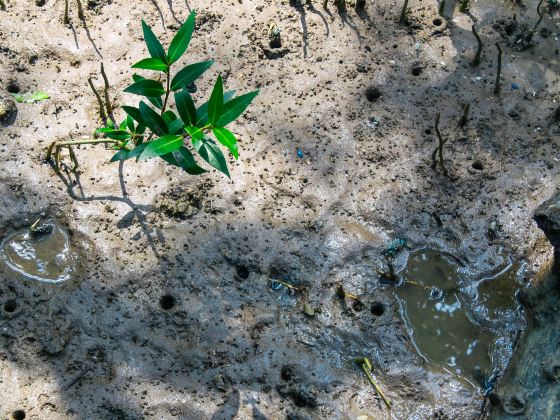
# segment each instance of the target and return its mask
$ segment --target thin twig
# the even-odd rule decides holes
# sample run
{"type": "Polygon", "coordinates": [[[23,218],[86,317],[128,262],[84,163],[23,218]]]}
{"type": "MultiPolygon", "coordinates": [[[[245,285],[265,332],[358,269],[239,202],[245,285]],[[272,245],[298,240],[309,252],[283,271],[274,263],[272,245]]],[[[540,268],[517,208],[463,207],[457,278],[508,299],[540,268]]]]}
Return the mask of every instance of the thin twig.
{"type": "Polygon", "coordinates": [[[400,24],[401,23],[404,23],[406,18],[406,13],[408,6],[408,1],[410,0],[405,0],[401,12],[399,19],[400,24]]]}
{"type": "Polygon", "coordinates": [[[473,60],[472,65],[473,67],[477,67],[480,63],[480,58],[483,46],[481,39],[478,34],[476,30],[474,23],[472,26],[472,31],[477,41],[478,45],[476,54],[473,60]]]}
{"type": "Polygon", "coordinates": [[[464,126],[466,125],[468,119],[468,115],[470,108],[470,103],[466,103],[463,107],[462,115],[459,121],[459,126],[463,127],[464,126]]]}
{"type": "Polygon", "coordinates": [[[544,0],[540,0],[540,1],[537,6],[537,13],[539,17],[539,19],[535,25],[533,29],[533,32],[535,32],[538,26],[539,26],[543,19],[543,15],[540,10],[540,8],[544,0]]]}
{"type": "Polygon", "coordinates": [[[63,22],[65,25],[69,25],[70,24],[69,15],[69,7],[68,0],[65,0],[65,8],[63,22]]]}
{"type": "Polygon", "coordinates": [[[437,113],[435,121],[435,128],[436,134],[438,138],[439,144],[436,148],[432,154],[432,164],[431,166],[434,170],[439,162],[440,166],[444,175],[448,176],[447,168],[445,168],[443,156],[443,147],[447,140],[444,140],[442,137],[439,129],[440,113],[437,113]]]}
{"type": "Polygon", "coordinates": [[[88,81],[89,85],[97,99],[99,106],[99,110],[100,116],[104,124],[106,123],[107,117],[104,110],[104,106],[101,98],[98,92],[92,82],[91,78],[88,78],[88,81]]]}
{"type": "Polygon", "coordinates": [[[80,0],[76,0],[77,2],[78,14],[78,18],[82,21],[86,20],[85,19],[85,18],[82,5],[80,0]]]}
{"type": "Polygon", "coordinates": [[[496,46],[498,50],[498,62],[496,78],[495,83],[494,94],[497,95],[500,93],[500,82],[502,63],[502,50],[500,45],[497,41],[496,46]]]}
{"type": "Polygon", "coordinates": [[[441,0],[439,5],[438,14],[443,17],[444,17],[445,1],[446,0],[441,0]]]}
{"type": "Polygon", "coordinates": [[[108,91],[110,87],[107,76],[104,69],[104,65],[105,64],[101,63],[101,72],[104,82],[104,90],[105,104],[107,112],[107,114],[111,119],[116,126],[116,122],[114,119],[113,114],[113,110],[111,102],[108,91]]]}

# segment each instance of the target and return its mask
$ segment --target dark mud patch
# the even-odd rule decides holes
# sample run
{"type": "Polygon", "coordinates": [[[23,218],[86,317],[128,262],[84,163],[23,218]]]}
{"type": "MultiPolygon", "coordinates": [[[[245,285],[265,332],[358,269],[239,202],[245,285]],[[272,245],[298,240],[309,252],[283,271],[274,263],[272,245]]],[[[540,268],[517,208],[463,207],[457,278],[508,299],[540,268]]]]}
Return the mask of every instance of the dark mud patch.
{"type": "Polygon", "coordinates": [[[184,220],[191,218],[200,212],[204,207],[204,202],[209,192],[214,185],[212,181],[208,180],[204,180],[199,184],[195,186],[191,186],[187,187],[179,186],[172,187],[170,191],[163,194],[156,199],[156,204],[164,214],[175,219],[184,220]]]}

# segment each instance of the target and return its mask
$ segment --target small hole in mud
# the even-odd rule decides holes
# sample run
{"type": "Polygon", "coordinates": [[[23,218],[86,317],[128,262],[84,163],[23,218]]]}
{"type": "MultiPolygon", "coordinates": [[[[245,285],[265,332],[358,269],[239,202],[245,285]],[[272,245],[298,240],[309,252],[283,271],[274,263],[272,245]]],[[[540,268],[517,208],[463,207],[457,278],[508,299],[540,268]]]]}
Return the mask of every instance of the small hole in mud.
{"type": "Polygon", "coordinates": [[[169,310],[173,308],[175,305],[175,299],[172,295],[166,294],[167,295],[163,295],[160,299],[160,307],[165,310],[169,310]]]}
{"type": "Polygon", "coordinates": [[[369,86],[366,90],[365,94],[367,99],[369,102],[373,102],[380,98],[381,96],[381,92],[378,88],[373,86],[369,86]]]}
{"type": "Polygon", "coordinates": [[[425,134],[430,135],[432,133],[431,128],[430,130],[429,128],[425,130],[425,134]]]}
{"type": "Polygon", "coordinates": [[[6,89],[8,93],[12,93],[16,94],[20,92],[20,87],[16,80],[12,81],[10,81],[7,86],[6,89]]]}
{"type": "Polygon", "coordinates": [[[481,161],[477,160],[472,164],[472,168],[476,170],[483,170],[483,165],[481,161]]]}
{"type": "Polygon", "coordinates": [[[6,301],[4,304],[4,310],[9,313],[10,313],[14,312],[17,308],[17,302],[14,300],[13,299],[6,301]]]}
{"type": "Polygon", "coordinates": [[[239,278],[244,279],[244,280],[248,278],[250,273],[248,268],[246,266],[242,265],[238,265],[237,267],[236,265],[236,273],[239,278]]]}
{"type": "Polygon", "coordinates": [[[354,302],[352,306],[353,310],[357,312],[361,312],[364,308],[364,306],[362,302],[357,300],[357,301],[354,302]]]}
{"type": "Polygon", "coordinates": [[[417,76],[421,75],[422,71],[422,67],[418,66],[414,66],[411,70],[412,75],[417,76]]]}
{"type": "Polygon", "coordinates": [[[380,316],[384,314],[385,310],[385,307],[383,303],[379,302],[375,301],[377,302],[373,302],[371,308],[371,313],[376,316],[380,316]]]}
{"type": "Polygon", "coordinates": [[[15,420],[22,420],[26,418],[26,414],[24,410],[15,410],[12,414],[12,418],[15,420]]]}
{"type": "Polygon", "coordinates": [[[433,25],[436,26],[441,26],[443,22],[442,19],[438,18],[435,18],[433,21],[433,25]]]}

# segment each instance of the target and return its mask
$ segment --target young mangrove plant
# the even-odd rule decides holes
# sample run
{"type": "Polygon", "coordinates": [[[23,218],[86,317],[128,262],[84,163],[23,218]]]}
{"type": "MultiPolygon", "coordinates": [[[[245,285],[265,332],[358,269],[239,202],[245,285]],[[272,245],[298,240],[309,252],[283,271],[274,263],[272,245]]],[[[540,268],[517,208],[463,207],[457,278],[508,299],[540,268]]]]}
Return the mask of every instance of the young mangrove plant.
{"type": "Polygon", "coordinates": [[[438,138],[438,145],[432,154],[432,161],[431,168],[433,169],[437,168],[438,163],[441,168],[442,172],[445,176],[449,176],[447,170],[444,164],[443,153],[443,147],[447,140],[446,138],[445,141],[442,137],[439,129],[440,113],[437,113],[435,121],[435,131],[438,138]]]}
{"type": "Polygon", "coordinates": [[[197,108],[188,88],[212,65],[214,61],[205,61],[187,65],[173,74],[172,69],[189,45],[195,25],[195,12],[193,11],[175,36],[166,52],[160,42],[146,23],[142,21],[144,37],[150,56],[134,64],[131,68],[151,70],[161,73],[165,81],[165,87],[159,79],[149,79],[133,74],[133,83],[123,91],[145,97],[146,102],[141,100],[138,107],[121,106],[127,117],[117,125],[113,115],[113,110],[108,92],[109,84],[103,66],[102,73],[105,85],[105,104],[90,79],[89,83],[98,101],[104,126],[95,131],[104,138],[55,142],[50,145],[47,152],[47,159],[53,163],[56,171],[60,170],[60,154],[62,149],[67,149],[76,170],[78,164],[73,147],[88,144],[105,144],[116,151],[110,162],[121,161],[129,159],[144,160],[158,157],[192,175],[198,175],[206,172],[195,160],[191,148],[206,162],[229,177],[229,173],[224,155],[218,144],[224,145],[237,160],[239,154],[237,139],[226,127],[242,114],[259,92],[255,91],[235,97],[233,91],[224,92],[222,78],[218,76],[208,101],[197,108]],[[178,115],[171,108],[170,104],[172,95],[178,115]],[[215,139],[209,137],[210,132],[215,139]]]}
{"type": "MultiPolygon", "coordinates": [[[[69,13],[69,0],[65,0],[65,6],[64,13],[63,22],[66,26],[70,24],[69,13]]],[[[81,0],[76,0],[77,4],[78,14],[78,18],[83,21],[85,18],[82,5],[81,0]]]]}
{"type": "Polygon", "coordinates": [[[497,70],[496,77],[495,81],[494,94],[497,95],[500,93],[500,81],[502,65],[502,52],[503,54],[500,44],[496,41],[496,46],[498,50],[498,57],[497,70]]]}
{"type": "Polygon", "coordinates": [[[472,26],[472,31],[477,41],[477,51],[473,60],[472,65],[473,67],[477,67],[480,63],[480,59],[483,46],[481,39],[477,32],[474,23],[472,26]]]}

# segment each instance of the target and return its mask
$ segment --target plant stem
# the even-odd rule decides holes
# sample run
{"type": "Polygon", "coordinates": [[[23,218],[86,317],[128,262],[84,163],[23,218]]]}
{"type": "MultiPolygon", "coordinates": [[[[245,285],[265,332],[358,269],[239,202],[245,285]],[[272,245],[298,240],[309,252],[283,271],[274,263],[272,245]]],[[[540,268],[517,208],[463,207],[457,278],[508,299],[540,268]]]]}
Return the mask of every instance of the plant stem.
{"type": "Polygon", "coordinates": [[[494,94],[497,95],[500,93],[500,80],[502,64],[502,50],[500,44],[496,41],[496,46],[498,50],[498,64],[496,78],[495,83],[494,94]]]}
{"type": "Polygon", "coordinates": [[[358,12],[360,12],[364,10],[365,9],[366,1],[367,0],[356,0],[355,9],[358,12]]]}
{"type": "Polygon", "coordinates": [[[161,111],[161,113],[162,115],[165,111],[169,96],[170,92],[170,71],[169,68],[166,72],[166,92],[165,97],[161,111]]]}
{"type": "Polygon", "coordinates": [[[445,1],[446,0],[440,0],[440,4],[439,6],[438,13],[440,16],[444,17],[445,1]]]}
{"type": "Polygon", "coordinates": [[[328,0],[324,0],[323,3],[323,9],[328,12],[328,0]]]}
{"type": "Polygon", "coordinates": [[[65,25],[69,25],[70,24],[69,15],[68,16],[69,11],[69,7],[68,0],[65,0],[65,10],[64,15],[63,22],[65,25]]]}
{"type": "Polygon", "coordinates": [[[103,138],[105,139],[89,139],[81,140],[67,141],[54,143],[55,147],[68,146],[80,145],[91,144],[98,144],[107,143],[105,144],[113,143],[117,143],[120,141],[116,140],[103,138]]]}
{"type": "Polygon", "coordinates": [[[399,20],[400,23],[404,23],[406,18],[406,11],[408,7],[408,1],[410,0],[405,0],[401,12],[399,20]]]}
{"type": "Polygon", "coordinates": [[[480,63],[480,58],[483,46],[481,39],[478,34],[476,30],[474,23],[472,26],[472,31],[477,41],[478,45],[476,54],[473,60],[472,65],[473,67],[477,67],[480,63]]]}
{"type": "Polygon", "coordinates": [[[459,7],[459,11],[462,13],[464,13],[468,10],[469,6],[469,0],[462,0],[462,1],[459,7]]]}
{"type": "Polygon", "coordinates": [[[6,10],[6,6],[3,0],[0,0],[0,10],[6,10]]]}

